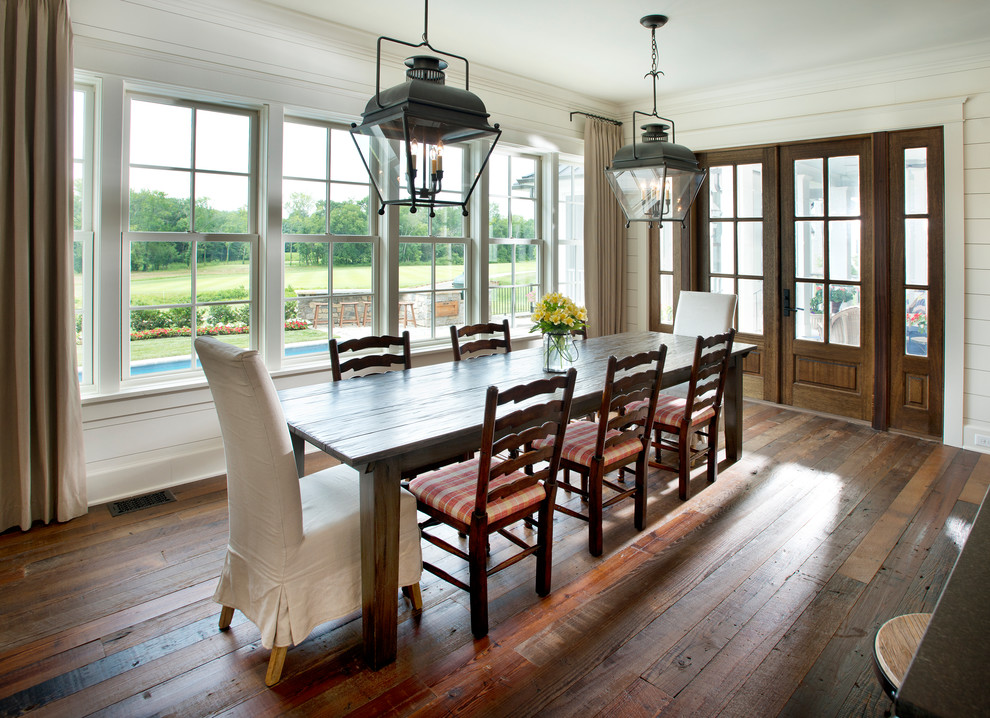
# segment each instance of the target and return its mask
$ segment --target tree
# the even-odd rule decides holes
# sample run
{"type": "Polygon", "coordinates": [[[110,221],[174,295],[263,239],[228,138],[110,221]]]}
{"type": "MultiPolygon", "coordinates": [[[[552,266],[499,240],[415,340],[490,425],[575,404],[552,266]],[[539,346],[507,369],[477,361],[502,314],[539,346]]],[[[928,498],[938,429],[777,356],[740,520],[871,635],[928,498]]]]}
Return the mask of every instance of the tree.
{"type": "Polygon", "coordinates": [[[188,199],[169,197],[163,191],[149,190],[132,190],[130,192],[129,219],[129,227],[131,231],[161,232],[186,232],[190,229],[189,220],[190,203],[188,199]]]}

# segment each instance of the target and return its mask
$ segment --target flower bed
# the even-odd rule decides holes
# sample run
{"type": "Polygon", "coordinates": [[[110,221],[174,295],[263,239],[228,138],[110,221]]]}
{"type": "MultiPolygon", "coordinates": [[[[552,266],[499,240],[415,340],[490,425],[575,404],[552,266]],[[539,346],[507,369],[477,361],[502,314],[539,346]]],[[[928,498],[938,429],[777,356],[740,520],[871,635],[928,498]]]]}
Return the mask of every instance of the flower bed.
{"type": "MultiPolygon", "coordinates": [[[[186,337],[191,336],[192,331],[190,327],[168,327],[131,332],[130,337],[131,341],[177,337],[186,337]]],[[[250,330],[247,325],[228,325],[218,324],[197,327],[197,336],[210,336],[248,334],[250,330]]],[[[285,331],[291,331],[307,329],[308,325],[305,321],[297,320],[291,320],[284,323],[285,331]]]]}

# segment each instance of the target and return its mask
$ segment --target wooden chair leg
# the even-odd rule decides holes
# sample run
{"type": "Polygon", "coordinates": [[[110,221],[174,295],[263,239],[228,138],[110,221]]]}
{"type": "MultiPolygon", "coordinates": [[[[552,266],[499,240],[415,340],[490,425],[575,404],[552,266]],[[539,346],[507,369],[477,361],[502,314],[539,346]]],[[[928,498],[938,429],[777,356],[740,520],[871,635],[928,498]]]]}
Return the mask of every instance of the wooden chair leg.
{"type": "Polygon", "coordinates": [[[223,606],[219,618],[219,630],[224,631],[230,627],[234,611],[234,607],[223,606]]]}
{"type": "Polygon", "coordinates": [[[708,447],[707,464],[707,481],[712,482],[716,481],[717,467],[718,441],[717,438],[717,424],[713,422],[712,424],[709,424],[707,440],[708,447]]]}
{"type": "Polygon", "coordinates": [[[536,592],[540,597],[549,595],[551,588],[553,534],[553,511],[555,503],[555,485],[548,491],[548,495],[539,511],[539,520],[537,537],[539,549],[536,553],[537,564],[536,579],[536,592]]]}
{"type": "Polygon", "coordinates": [[[593,556],[601,556],[603,551],[603,483],[602,468],[601,463],[593,459],[591,468],[587,475],[582,472],[582,482],[587,484],[588,496],[589,538],[589,553],[593,556]]]}
{"type": "Polygon", "coordinates": [[[267,686],[271,686],[279,681],[287,652],[288,646],[277,646],[272,649],[268,666],[265,682],[267,686]]]}
{"type": "Polygon", "coordinates": [[[469,539],[469,568],[470,608],[472,631],[475,638],[481,638],[487,635],[488,631],[487,569],[487,559],[488,543],[487,528],[484,521],[474,520],[472,524],[469,539]]]}
{"type": "Polygon", "coordinates": [[[402,587],[402,592],[410,601],[414,611],[421,611],[423,608],[423,602],[420,584],[417,583],[412,585],[402,587]]]}
{"type": "Polygon", "coordinates": [[[679,433],[678,450],[678,473],[679,495],[681,501],[687,500],[689,492],[689,485],[691,469],[689,440],[690,442],[690,433],[687,427],[683,427],[679,433]]]}
{"type": "Polygon", "coordinates": [[[635,466],[634,520],[634,524],[637,530],[642,530],[645,528],[646,506],[646,484],[648,456],[647,451],[642,451],[636,461],[635,466]]]}

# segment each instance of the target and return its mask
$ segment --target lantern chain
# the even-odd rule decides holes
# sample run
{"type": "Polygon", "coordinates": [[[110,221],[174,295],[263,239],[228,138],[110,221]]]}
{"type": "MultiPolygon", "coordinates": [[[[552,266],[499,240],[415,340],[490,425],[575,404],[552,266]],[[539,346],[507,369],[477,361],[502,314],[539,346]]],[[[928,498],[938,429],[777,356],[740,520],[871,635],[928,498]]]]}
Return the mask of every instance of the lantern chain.
{"type": "Polygon", "coordinates": [[[659,75],[665,74],[658,69],[658,61],[659,57],[656,39],[656,27],[651,27],[652,45],[652,55],[651,53],[652,66],[651,71],[647,73],[643,77],[652,77],[653,83],[653,111],[652,115],[659,118],[657,107],[657,80],[659,75]]]}

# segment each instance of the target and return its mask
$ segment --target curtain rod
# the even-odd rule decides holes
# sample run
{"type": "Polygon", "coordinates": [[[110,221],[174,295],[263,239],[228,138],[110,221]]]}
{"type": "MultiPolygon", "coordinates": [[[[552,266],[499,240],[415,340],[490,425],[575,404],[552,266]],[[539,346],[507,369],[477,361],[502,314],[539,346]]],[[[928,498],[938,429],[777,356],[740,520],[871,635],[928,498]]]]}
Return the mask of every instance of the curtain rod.
{"type": "Polygon", "coordinates": [[[576,114],[584,115],[588,117],[611,123],[618,126],[622,126],[623,123],[621,121],[611,118],[585,112],[581,111],[572,111],[570,114],[570,120],[573,121],[573,116],[576,114]]]}

